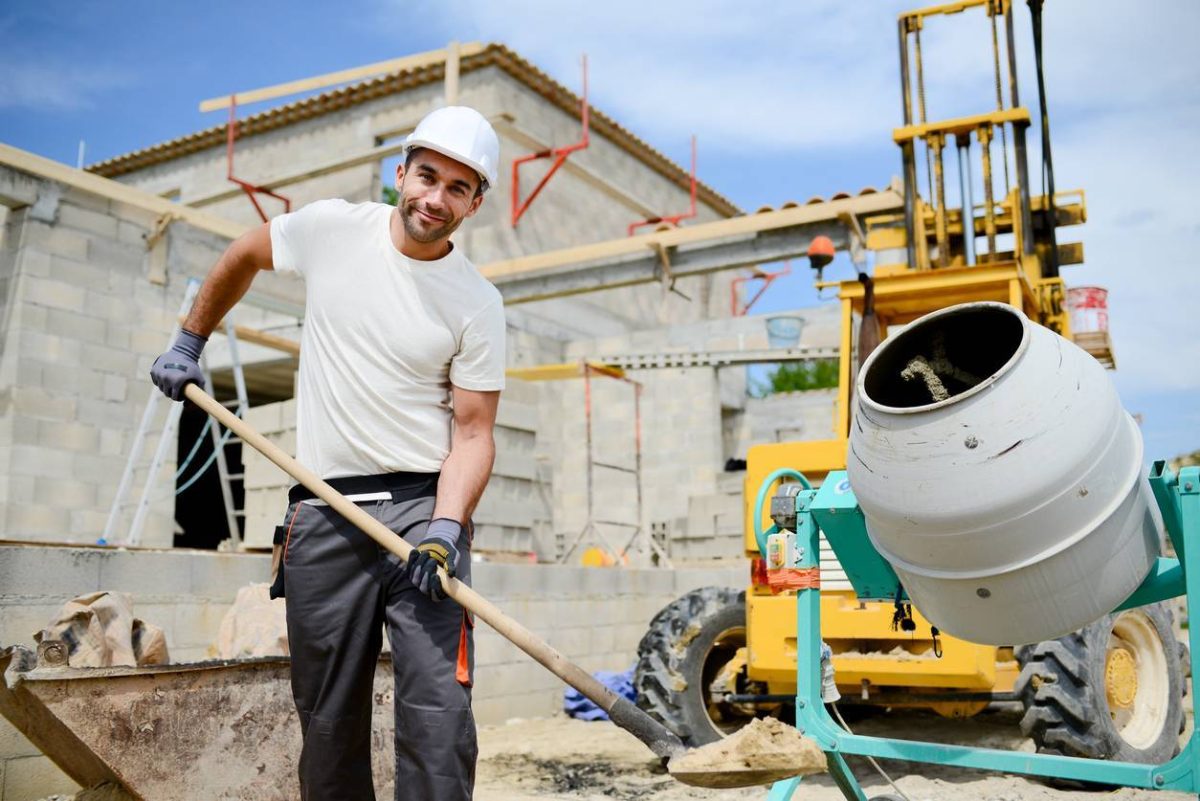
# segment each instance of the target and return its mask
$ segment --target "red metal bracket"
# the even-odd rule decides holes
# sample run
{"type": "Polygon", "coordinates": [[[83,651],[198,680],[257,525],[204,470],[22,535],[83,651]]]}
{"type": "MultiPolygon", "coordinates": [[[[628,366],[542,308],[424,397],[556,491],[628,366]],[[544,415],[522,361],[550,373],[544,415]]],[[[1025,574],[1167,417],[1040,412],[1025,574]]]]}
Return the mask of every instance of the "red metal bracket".
{"type": "Polygon", "coordinates": [[[670,216],[652,217],[632,223],[628,226],[627,235],[632,236],[639,227],[664,223],[676,226],[684,219],[694,218],[697,213],[696,203],[697,195],[696,148],[696,138],[693,134],[691,141],[691,162],[689,211],[682,214],[670,216]]]}
{"type": "Polygon", "coordinates": [[[730,284],[731,302],[731,316],[744,316],[761,297],[772,283],[777,279],[791,273],[790,260],[783,270],[772,272],[766,272],[755,267],[752,274],[735,278],[730,284]],[[753,280],[762,280],[763,284],[745,305],[739,310],[738,297],[738,288],[741,284],[753,280]]]}
{"type": "Polygon", "coordinates": [[[227,179],[236,184],[244,191],[264,223],[270,220],[257,199],[255,194],[262,194],[283,201],[285,213],[290,212],[291,202],[289,198],[262,187],[234,177],[234,145],[237,135],[236,96],[231,96],[229,110],[229,119],[227,127],[227,179]]]}
{"type": "Polygon", "coordinates": [[[543,150],[514,159],[512,167],[511,224],[516,227],[520,218],[528,209],[534,200],[571,153],[588,148],[589,142],[589,112],[587,78],[587,61],[585,53],[582,59],[583,81],[583,91],[581,105],[582,138],[579,142],[563,147],[543,150]],[[554,158],[552,165],[524,201],[520,201],[519,169],[522,164],[546,158],[554,158]]]}

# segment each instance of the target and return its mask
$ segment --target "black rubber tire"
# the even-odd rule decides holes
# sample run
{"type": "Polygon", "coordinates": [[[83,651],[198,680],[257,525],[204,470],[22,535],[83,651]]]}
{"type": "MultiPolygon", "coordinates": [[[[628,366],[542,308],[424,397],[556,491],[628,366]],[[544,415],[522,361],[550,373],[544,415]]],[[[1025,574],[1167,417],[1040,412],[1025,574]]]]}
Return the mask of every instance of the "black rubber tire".
{"type": "Polygon", "coordinates": [[[1162,603],[1107,616],[1079,631],[1055,640],[1016,649],[1016,656],[1022,667],[1014,689],[1026,709],[1020,725],[1023,733],[1033,739],[1040,753],[1152,764],[1163,764],[1176,753],[1183,698],[1181,654],[1173,634],[1170,613],[1162,603]],[[1156,736],[1146,737],[1139,746],[1124,739],[1113,720],[1106,692],[1106,666],[1110,635],[1119,615],[1142,614],[1163,647],[1168,697],[1167,708],[1156,736]]]}
{"type": "Polygon", "coordinates": [[[746,611],[744,593],[729,588],[707,587],[692,591],[663,608],[653,619],[639,645],[634,681],[638,706],[673,732],[690,748],[717,741],[737,728],[736,723],[720,729],[709,714],[707,688],[719,669],[745,641],[746,611]]]}

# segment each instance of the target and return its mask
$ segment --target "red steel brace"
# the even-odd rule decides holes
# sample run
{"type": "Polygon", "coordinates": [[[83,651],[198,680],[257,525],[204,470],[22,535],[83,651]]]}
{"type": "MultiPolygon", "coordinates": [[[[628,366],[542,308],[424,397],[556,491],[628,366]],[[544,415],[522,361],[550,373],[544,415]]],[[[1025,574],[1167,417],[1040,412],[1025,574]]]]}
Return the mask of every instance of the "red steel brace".
{"type": "Polygon", "coordinates": [[[512,167],[511,224],[516,227],[519,220],[554,174],[563,164],[571,153],[588,148],[589,142],[589,112],[587,78],[587,59],[585,54],[582,59],[583,79],[583,91],[581,105],[582,139],[578,142],[561,148],[547,149],[514,159],[512,167]],[[550,168],[537,184],[524,202],[520,201],[519,168],[523,164],[544,158],[554,158],[550,168]]]}
{"type": "Polygon", "coordinates": [[[283,201],[285,213],[290,212],[291,202],[289,198],[262,187],[240,179],[234,176],[234,145],[237,135],[236,96],[230,96],[229,121],[227,127],[227,179],[240,187],[247,195],[263,222],[270,220],[257,199],[255,194],[261,194],[283,201]]]}
{"type": "Polygon", "coordinates": [[[696,138],[693,134],[691,141],[690,199],[688,212],[677,215],[652,217],[632,223],[628,226],[627,235],[632,236],[638,228],[645,226],[665,223],[671,225],[677,226],[682,220],[696,217],[697,213],[696,203],[697,199],[696,143],[696,138]]]}

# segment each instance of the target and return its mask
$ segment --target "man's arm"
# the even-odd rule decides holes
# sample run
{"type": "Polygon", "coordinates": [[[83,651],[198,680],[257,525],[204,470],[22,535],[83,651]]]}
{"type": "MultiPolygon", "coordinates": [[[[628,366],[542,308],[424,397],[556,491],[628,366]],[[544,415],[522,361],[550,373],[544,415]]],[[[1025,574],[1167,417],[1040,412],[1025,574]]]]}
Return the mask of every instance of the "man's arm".
{"type": "Polygon", "coordinates": [[[207,338],[219,322],[245,294],[259,270],[273,270],[270,224],[264,223],[239,237],[231,243],[208,274],[182,328],[207,338]]]}
{"type": "Polygon", "coordinates": [[[204,381],[198,362],[208,337],[223,317],[246,292],[259,270],[273,268],[273,257],[269,224],[264,224],[238,237],[225,251],[209,273],[175,341],[169,350],[156,359],[150,370],[151,381],[172,400],[181,400],[187,385],[193,382],[203,387],[204,381]]]}
{"type": "Polygon", "coordinates": [[[434,601],[441,601],[445,596],[437,570],[440,565],[451,576],[455,575],[460,554],[458,541],[486,486],[493,466],[495,451],[493,432],[500,391],[471,391],[452,385],[454,427],[449,454],[443,463],[439,478],[434,511],[424,538],[410,555],[406,567],[407,579],[422,593],[434,601]]]}
{"type": "Polygon", "coordinates": [[[448,518],[465,526],[480,498],[489,480],[495,457],[494,430],[500,391],[474,391],[452,386],[454,425],[450,450],[441,470],[433,519],[448,518]]]}

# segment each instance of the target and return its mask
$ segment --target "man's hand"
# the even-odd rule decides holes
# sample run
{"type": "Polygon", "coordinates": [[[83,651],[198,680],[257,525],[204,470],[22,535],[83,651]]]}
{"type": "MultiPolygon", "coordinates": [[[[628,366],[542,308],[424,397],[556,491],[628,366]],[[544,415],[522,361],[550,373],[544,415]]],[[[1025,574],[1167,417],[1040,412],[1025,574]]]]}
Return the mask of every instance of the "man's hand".
{"type": "Polygon", "coordinates": [[[181,330],[175,342],[167,352],[158,357],[152,365],[150,373],[152,382],[173,401],[181,400],[187,383],[196,383],[203,388],[204,382],[198,361],[208,339],[186,330],[181,330]]]}
{"type": "Polygon", "coordinates": [[[438,518],[429,523],[425,537],[410,554],[406,567],[406,575],[412,585],[435,602],[440,601],[446,597],[436,570],[440,565],[450,577],[454,577],[460,554],[457,545],[463,527],[458,522],[447,518],[438,518]]]}

